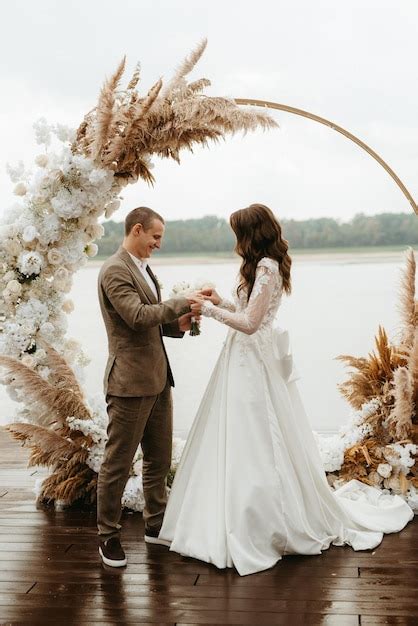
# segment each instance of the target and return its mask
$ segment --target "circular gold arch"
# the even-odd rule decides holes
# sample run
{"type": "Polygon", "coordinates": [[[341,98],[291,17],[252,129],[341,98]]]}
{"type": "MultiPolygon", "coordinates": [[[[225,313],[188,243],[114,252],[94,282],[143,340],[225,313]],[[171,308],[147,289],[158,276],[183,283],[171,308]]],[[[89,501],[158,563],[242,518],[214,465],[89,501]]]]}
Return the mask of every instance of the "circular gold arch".
{"type": "Polygon", "coordinates": [[[251,105],[284,111],[310,119],[326,126],[338,132],[358,145],[378,162],[392,178],[405,196],[416,214],[418,214],[418,207],[414,199],[402,181],[388,164],[371,148],[367,144],[345,129],[331,121],[317,115],[301,109],[287,105],[263,100],[251,99],[234,98],[235,102],[240,105],[251,105]]]}

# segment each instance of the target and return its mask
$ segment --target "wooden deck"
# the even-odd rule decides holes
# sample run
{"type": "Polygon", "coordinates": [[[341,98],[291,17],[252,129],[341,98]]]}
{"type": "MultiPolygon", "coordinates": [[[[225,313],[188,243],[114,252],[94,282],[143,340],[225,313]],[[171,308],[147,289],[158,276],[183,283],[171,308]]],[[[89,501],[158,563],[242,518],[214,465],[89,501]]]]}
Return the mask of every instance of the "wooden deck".
{"type": "Polygon", "coordinates": [[[242,578],[233,571],[219,571],[215,567],[171,553],[164,547],[144,545],[142,517],[138,514],[125,515],[123,541],[129,559],[127,568],[116,570],[102,567],[97,552],[94,512],[37,510],[34,503],[33,485],[36,478],[35,471],[26,469],[26,451],[5,432],[0,429],[0,624],[72,624],[76,625],[139,624],[181,625],[192,624],[287,624],[325,624],[346,626],[392,624],[418,624],[418,520],[413,521],[401,534],[386,537],[380,547],[372,552],[356,553],[349,548],[333,548],[317,557],[287,557],[272,570],[242,578]]]}

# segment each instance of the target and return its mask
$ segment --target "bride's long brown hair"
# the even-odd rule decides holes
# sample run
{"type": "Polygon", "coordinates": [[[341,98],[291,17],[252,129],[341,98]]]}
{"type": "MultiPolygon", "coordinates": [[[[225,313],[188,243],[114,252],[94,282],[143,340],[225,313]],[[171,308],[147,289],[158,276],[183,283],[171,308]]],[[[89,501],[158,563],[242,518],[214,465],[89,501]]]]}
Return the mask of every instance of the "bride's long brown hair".
{"type": "Polygon", "coordinates": [[[291,282],[290,271],[292,262],[288,252],[288,243],[282,236],[281,226],[271,210],[267,206],[260,204],[252,204],[247,208],[235,211],[230,217],[230,224],[237,238],[235,250],[243,259],[240,269],[242,280],[238,287],[237,292],[245,288],[249,299],[254,285],[257,265],[264,256],[276,260],[279,264],[279,271],[283,280],[283,289],[289,295],[291,291],[291,282]]]}

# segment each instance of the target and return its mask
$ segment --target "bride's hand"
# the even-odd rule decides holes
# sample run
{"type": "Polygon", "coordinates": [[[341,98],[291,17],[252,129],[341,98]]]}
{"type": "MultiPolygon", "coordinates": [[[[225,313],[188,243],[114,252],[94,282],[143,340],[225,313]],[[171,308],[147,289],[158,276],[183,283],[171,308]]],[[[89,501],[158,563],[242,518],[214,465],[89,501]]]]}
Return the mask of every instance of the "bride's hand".
{"type": "Polygon", "coordinates": [[[216,290],[211,288],[207,288],[200,291],[199,293],[205,300],[209,300],[215,305],[219,305],[221,299],[219,295],[216,291],[216,290]]]}
{"type": "Polygon", "coordinates": [[[187,297],[192,312],[194,316],[200,316],[201,314],[202,306],[204,302],[204,298],[197,292],[193,293],[188,296],[187,297]]]}

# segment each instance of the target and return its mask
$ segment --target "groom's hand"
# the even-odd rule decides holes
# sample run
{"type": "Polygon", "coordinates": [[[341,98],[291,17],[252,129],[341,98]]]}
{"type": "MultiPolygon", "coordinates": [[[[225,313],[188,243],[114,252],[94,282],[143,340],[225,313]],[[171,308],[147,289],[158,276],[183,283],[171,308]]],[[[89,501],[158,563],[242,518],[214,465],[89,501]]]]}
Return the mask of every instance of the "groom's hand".
{"type": "Polygon", "coordinates": [[[184,315],[179,318],[178,319],[179,330],[183,332],[189,331],[191,329],[192,317],[197,321],[201,320],[200,319],[200,315],[196,314],[195,315],[192,310],[192,312],[188,313],[184,315]]]}

